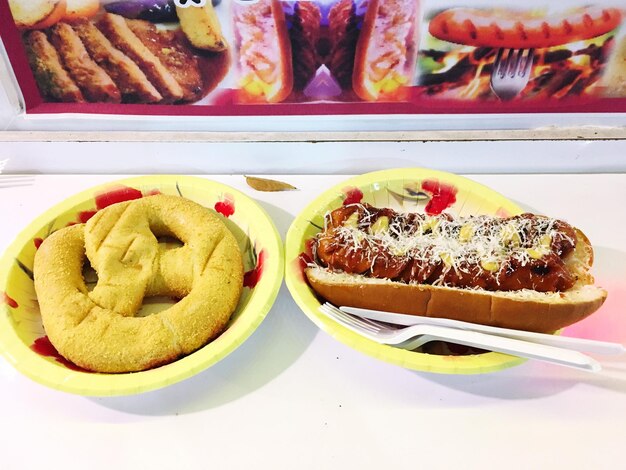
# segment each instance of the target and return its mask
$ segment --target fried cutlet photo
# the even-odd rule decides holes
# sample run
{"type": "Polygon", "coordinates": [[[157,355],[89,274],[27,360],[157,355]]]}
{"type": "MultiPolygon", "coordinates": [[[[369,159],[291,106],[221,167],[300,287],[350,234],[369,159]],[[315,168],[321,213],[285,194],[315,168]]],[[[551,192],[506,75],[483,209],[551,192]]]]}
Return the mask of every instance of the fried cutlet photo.
{"type": "Polygon", "coordinates": [[[126,102],[134,102],[154,103],[162,101],[163,97],[148,79],[136,63],[114,46],[94,24],[89,21],[84,20],[72,25],[93,59],[116,83],[126,102]]]}
{"type": "MultiPolygon", "coordinates": [[[[194,47],[183,29],[162,26],[147,20],[129,18],[100,9],[96,13],[94,0],[90,0],[90,8],[82,15],[74,11],[56,14],[49,22],[35,22],[36,12],[18,10],[20,21],[15,23],[22,32],[22,39],[34,77],[44,100],[50,102],[156,104],[185,104],[199,101],[215,88],[227,73],[230,62],[230,53],[227,49],[222,51],[201,49],[194,47]],[[28,21],[22,18],[28,13],[28,21]]],[[[208,14],[198,8],[198,14],[208,14]]]]}

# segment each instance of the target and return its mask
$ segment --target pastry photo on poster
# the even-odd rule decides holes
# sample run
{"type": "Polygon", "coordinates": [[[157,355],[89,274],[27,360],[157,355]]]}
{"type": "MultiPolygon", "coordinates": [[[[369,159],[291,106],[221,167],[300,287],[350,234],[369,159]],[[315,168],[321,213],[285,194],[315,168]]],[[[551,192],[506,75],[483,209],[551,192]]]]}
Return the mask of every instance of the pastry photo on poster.
{"type": "Polygon", "coordinates": [[[77,0],[0,0],[0,24],[0,33],[23,94],[27,113],[78,113],[194,115],[387,114],[626,111],[626,13],[619,0],[568,0],[557,3],[540,0],[527,0],[523,6],[510,7],[493,0],[77,0]]]}

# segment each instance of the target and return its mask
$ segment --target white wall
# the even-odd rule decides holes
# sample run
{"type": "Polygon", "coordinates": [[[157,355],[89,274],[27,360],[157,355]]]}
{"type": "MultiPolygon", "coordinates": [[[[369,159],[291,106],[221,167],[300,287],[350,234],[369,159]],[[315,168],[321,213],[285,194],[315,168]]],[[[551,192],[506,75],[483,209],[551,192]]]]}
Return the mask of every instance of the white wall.
{"type": "Polygon", "coordinates": [[[622,172],[626,171],[626,140],[609,141],[506,141],[484,142],[297,142],[271,143],[242,142],[224,143],[182,142],[0,142],[0,160],[8,159],[4,173],[105,173],[132,174],[168,173],[191,174],[352,174],[388,168],[419,166],[464,173],[622,172]]]}

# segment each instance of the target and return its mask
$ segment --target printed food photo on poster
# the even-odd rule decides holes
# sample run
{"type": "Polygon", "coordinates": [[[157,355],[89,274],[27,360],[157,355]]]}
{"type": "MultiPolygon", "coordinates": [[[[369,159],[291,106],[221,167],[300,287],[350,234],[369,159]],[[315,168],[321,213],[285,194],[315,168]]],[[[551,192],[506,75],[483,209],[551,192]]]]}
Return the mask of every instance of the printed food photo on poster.
{"type": "Polygon", "coordinates": [[[524,6],[510,7],[497,2],[484,2],[461,5],[457,3],[430,2],[423,19],[424,30],[419,59],[420,78],[419,87],[427,97],[465,100],[554,100],[576,97],[593,97],[623,95],[623,71],[626,58],[624,47],[616,46],[619,30],[625,17],[622,10],[609,2],[570,2],[524,2],[524,6]]]}
{"type": "Polygon", "coordinates": [[[626,14],[619,0],[566,0],[557,4],[539,0],[529,0],[522,5],[506,6],[494,0],[89,0],[0,0],[0,35],[24,99],[26,113],[82,113],[160,115],[257,115],[502,113],[531,112],[619,112],[626,110],[626,14]]]}
{"type": "Polygon", "coordinates": [[[261,0],[250,6],[238,4],[235,8],[235,33],[240,75],[238,83],[242,100],[273,102],[286,100],[295,101],[311,101],[324,99],[334,101],[397,101],[407,98],[406,90],[412,85],[415,69],[419,1],[411,0],[339,0],[297,1],[261,0]]]}
{"type": "Polygon", "coordinates": [[[61,102],[143,103],[182,104],[198,102],[215,89],[227,72],[230,60],[226,42],[221,34],[219,22],[210,3],[198,8],[181,8],[166,0],[132,0],[116,1],[82,0],[36,0],[28,2],[10,0],[10,6],[16,24],[20,30],[30,66],[44,100],[61,102]]]}

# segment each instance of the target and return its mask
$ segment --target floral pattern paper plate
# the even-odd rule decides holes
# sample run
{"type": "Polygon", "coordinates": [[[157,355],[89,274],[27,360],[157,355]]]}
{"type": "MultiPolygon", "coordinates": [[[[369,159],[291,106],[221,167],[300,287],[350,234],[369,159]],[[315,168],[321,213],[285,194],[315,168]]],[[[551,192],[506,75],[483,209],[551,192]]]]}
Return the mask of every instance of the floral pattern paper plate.
{"type": "Polygon", "coordinates": [[[444,343],[433,342],[416,351],[409,351],[377,343],[363,337],[340,325],[319,312],[320,300],[307,283],[303,270],[311,258],[309,240],[323,228],[325,213],[343,205],[358,202],[365,202],[378,207],[389,207],[402,212],[419,212],[433,215],[445,212],[461,216],[488,214],[511,216],[522,212],[521,208],[498,193],[469,179],[444,172],[417,168],[405,168],[370,173],[350,179],[326,191],[303,210],[293,222],[287,234],[285,251],[286,261],[286,284],[297,304],[316,325],[344,344],[373,357],[413,370],[452,374],[473,374],[491,372],[518,365],[525,360],[501,353],[483,352],[444,343]]]}
{"type": "MultiPolygon", "coordinates": [[[[157,389],[187,378],[209,367],[225,357],[243,343],[262,321],[274,302],[282,281],[284,266],[282,241],[271,219],[259,205],[247,196],[228,186],[198,177],[172,176],[145,176],[114,182],[79,193],[49,210],[32,222],[7,249],[0,262],[0,353],[18,370],[36,381],[53,388],[77,394],[99,396],[126,395],[157,389]],[[51,233],[68,225],[85,222],[99,210],[117,202],[149,196],[157,193],[184,196],[218,213],[237,240],[243,255],[244,267],[244,286],[240,302],[225,331],[217,338],[199,350],[170,364],[145,371],[125,374],[102,374],[85,371],[61,357],[48,340],[42,325],[32,272],[35,253],[44,238],[51,233]]],[[[144,309],[161,310],[170,304],[144,304],[144,309]]]]}

